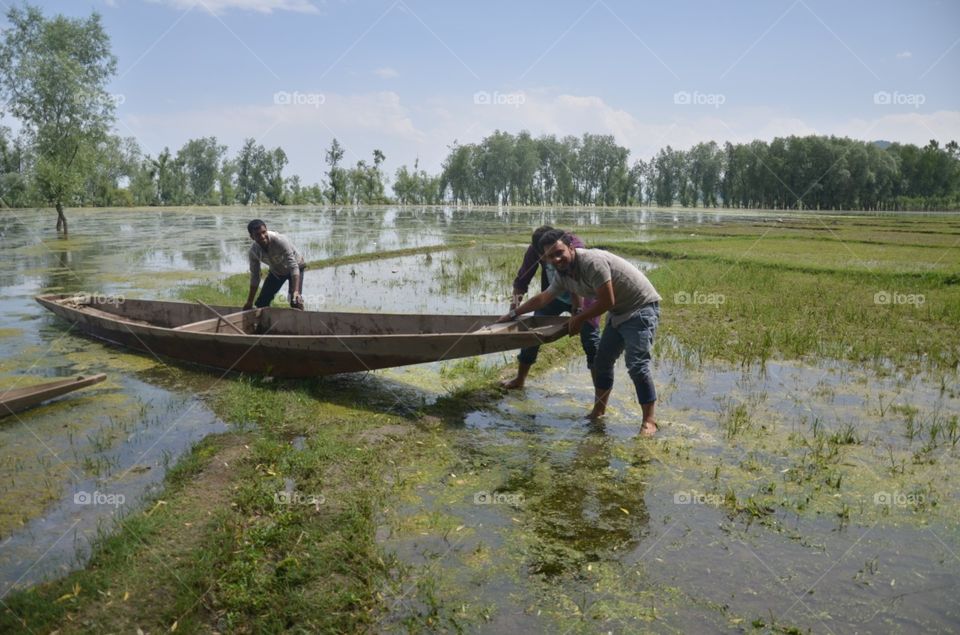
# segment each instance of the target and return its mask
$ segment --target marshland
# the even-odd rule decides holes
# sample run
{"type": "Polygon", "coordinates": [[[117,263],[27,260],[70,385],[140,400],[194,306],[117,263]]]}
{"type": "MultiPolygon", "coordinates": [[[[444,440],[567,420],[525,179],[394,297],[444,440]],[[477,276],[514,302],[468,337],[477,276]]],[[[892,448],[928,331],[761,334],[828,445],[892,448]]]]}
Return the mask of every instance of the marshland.
{"type": "Polygon", "coordinates": [[[107,372],[109,381],[0,423],[0,590],[2,631],[49,632],[199,631],[610,632],[737,632],[948,631],[960,625],[954,598],[960,575],[960,493],[954,480],[960,437],[960,250],[960,219],[951,214],[819,214],[642,208],[528,209],[375,206],[350,208],[276,208],[262,211],[301,247],[309,263],[303,291],[309,310],[502,315],[531,229],[548,222],[635,262],[664,297],[654,356],[661,428],[652,440],[638,435],[640,411],[621,363],[608,415],[597,424],[584,420],[593,392],[579,342],[568,338],[545,347],[525,390],[504,392],[498,384],[515,366],[513,353],[297,382],[217,373],[86,339],[32,300],[39,293],[93,291],[116,296],[241,304],[246,292],[246,209],[77,210],[68,240],[45,235],[40,216],[0,210],[4,236],[0,341],[4,388],[33,377],[107,372]]]}

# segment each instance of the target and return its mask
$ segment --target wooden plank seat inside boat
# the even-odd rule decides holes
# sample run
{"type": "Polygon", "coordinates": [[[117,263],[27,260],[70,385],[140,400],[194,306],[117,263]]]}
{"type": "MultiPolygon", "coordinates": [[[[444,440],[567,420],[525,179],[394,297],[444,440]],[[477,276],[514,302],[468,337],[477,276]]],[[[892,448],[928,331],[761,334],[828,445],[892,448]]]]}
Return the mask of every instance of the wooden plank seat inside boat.
{"type": "Polygon", "coordinates": [[[259,333],[259,321],[260,309],[251,309],[251,310],[229,313],[176,327],[172,330],[200,333],[239,334],[255,335],[259,333]],[[235,328],[243,333],[238,333],[235,328]]]}

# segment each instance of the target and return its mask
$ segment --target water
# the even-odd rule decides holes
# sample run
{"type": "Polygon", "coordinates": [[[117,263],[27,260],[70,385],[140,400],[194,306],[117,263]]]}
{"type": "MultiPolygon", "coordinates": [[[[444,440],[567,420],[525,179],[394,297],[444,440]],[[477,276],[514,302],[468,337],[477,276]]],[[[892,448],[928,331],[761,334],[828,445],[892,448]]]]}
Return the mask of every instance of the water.
{"type": "MultiPolygon", "coordinates": [[[[959,491],[952,478],[958,451],[940,431],[959,410],[955,376],[944,384],[922,375],[909,377],[837,363],[769,363],[765,368],[693,367],[661,358],[656,365],[663,429],[654,443],[636,438],[640,413],[621,365],[605,424],[592,426],[581,419],[593,397],[584,361],[577,355],[489,408],[468,413],[461,427],[443,432],[458,455],[459,485],[423,483],[414,500],[385,514],[378,536],[384,548],[443,580],[443,601],[467,605],[481,631],[633,632],[644,629],[681,631],[793,627],[822,632],[894,630],[935,632],[960,628],[954,595],[960,579],[959,491]],[[406,531],[403,519],[427,513],[448,519],[452,529],[423,533],[406,531]]],[[[52,377],[105,371],[109,381],[0,423],[0,594],[77,566],[97,531],[143,504],[170,464],[198,439],[227,428],[204,404],[203,392],[219,378],[79,338],[31,299],[38,293],[87,291],[166,300],[176,286],[246,271],[246,222],[255,213],[293,239],[308,260],[473,240],[473,247],[311,270],[304,279],[308,308],[414,313],[501,313],[529,231],[544,222],[571,229],[588,226],[613,238],[647,240],[651,227],[692,234],[698,224],[772,220],[776,215],[632,210],[490,211],[380,208],[333,211],[310,209],[73,211],[69,241],[55,238],[50,213],[0,211],[0,389],[52,377]],[[514,246],[502,246],[507,234],[516,235],[514,246]]],[[[415,407],[444,393],[443,363],[379,372],[372,388],[415,407]]],[[[415,591],[394,597],[389,624],[422,610],[425,599],[415,591]]],[[[501,353],[484,363],[511,361],[501,353]]]]}

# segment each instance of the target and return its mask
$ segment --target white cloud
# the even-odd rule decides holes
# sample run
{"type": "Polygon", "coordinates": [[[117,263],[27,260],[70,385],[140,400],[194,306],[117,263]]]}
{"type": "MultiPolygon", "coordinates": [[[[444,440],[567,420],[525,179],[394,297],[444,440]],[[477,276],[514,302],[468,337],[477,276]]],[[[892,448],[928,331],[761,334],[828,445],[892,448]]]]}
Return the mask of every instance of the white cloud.
{"type": "Polygon", "coordinates": [[[289,11],[303,13],[311,13],[315,14],[320,12],[316,5],[310,0],[152,0],[156,2],[161,2],[181,10],[193,8],[205,9],[213,13],[222,13],[229,10],[252,11],[267,14],[277,11],[289,11]]]}
{"type": "Polygon", "coordinates": [[[912,54],[910,50],[906,50],[896,54],[896,58],[899,59],[904,59],[911,58],[912,54]]]}
{"type": "Polygon", "coordinates": [[[391,67],[383,67],[374,70],[373,72],[378,76],[385,79],[390,79],[399,77],[399,72],[395,69],[391,67]]]}

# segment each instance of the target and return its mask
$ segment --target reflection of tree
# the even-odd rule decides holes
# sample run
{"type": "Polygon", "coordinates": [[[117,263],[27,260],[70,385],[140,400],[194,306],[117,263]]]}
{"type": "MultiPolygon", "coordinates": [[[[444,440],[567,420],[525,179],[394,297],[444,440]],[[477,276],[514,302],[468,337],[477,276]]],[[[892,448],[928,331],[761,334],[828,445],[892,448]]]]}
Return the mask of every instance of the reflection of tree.
{"type": "Polygon", "coordinates": [[[43,280],[43,288],[60,293],[71,293],[91,290],[89,287],[84,264],[89,250],[73,249],[66,246],[67,240],[62,240],[55,251],[47,252],[44,257],[46,269],[43,280]]]}
{"type": "Polygon", "coordinates": [[[29,243],[29,228],[15,216],[1,215],[0,220],[0,240],[3,244],[4,254],[8,257],[3,260],[4,267],[0,267],[0,288],[15,285],[20,274],[19,269],[25,268],[22,262],[18,262],[19,258],[12,259],[12,251],[29,243]]]}
{"type": "Polygon", "coordinates": [[[640,476],[625,466],[613,465],[611,451],[614,441],[603,432],[589,435],[581,441],[568,461],[560,460],[553,454],[539,458],[535,470],[548,470],[530,481],[536,483],[535,490],[527,493],[522,485],[518,488],[527,497],[526,508],[536,540],[531,551],[531,572],[556,576],[569,569],[576,569],[582,562],[598,560],[613,552],[622,553],[637,545],[649,520],[644,498],[644,486],[640,476]]]}

